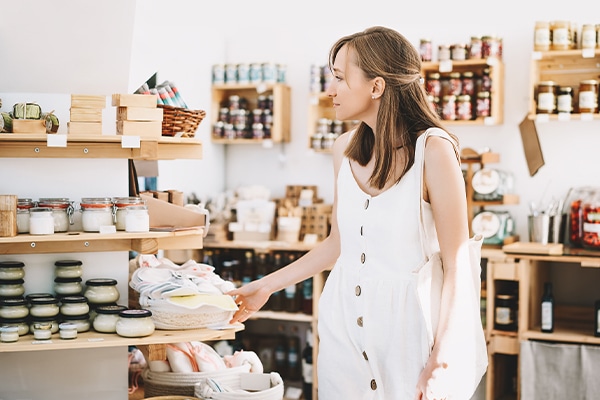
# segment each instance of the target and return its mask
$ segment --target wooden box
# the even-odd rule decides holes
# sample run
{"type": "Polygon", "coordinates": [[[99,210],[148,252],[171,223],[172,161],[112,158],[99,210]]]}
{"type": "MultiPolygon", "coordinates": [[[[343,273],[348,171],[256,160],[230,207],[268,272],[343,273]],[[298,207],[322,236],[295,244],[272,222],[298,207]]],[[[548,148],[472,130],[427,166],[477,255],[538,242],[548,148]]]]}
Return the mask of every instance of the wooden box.
{"type": "Polygon", "coordinates": [[[86,122],[70,121],[67,123],[68,129],[68,134],[71,135],[102,135],[102,122],[86,122]]]}
{"type": "Polygon", "coordinates": [[[157,108],[157,100],[156,95],[132,94],[112,94],[112,105],[118,107],[132,107],[153,108],[157,108]]]}
{"type": "Polygon", "coordinates": [[[17,224],[16,220],[17,208],[17,195],[0,195],[0,237],[12,237],[17,236],[17,224]]]}
{"type": "Polygon", "coordinates": [[[76,108],[89,108],[104,109],[106,106],[106,96],[102,95],[91,95],[71,94],[71,107],[76,108]]]}
{"type": "Polygon", "coordinates": [[[102,108],[90,108],[74,107],[70,107],[70,121],[75,122],[102,122],[102,112],[103,114],[102,108]]]}
{"type": "Polygon", "coordinates": [[[117,134],[122,135],[140,136],[147,137],[162,137],[162,121],[117,121],[117,134]]]}
{"type": "Polygon", "coordinates": [[[18,119],[13,119],[13,133],[19,134],[20,133],[46,133],[46,127],[45,120],[18,119]]]}
{"type": "Polygon", "coordinates": [[[117,120],[128,121],[163,121],[163,108],[131,107],[117,107],[117,120]]]}

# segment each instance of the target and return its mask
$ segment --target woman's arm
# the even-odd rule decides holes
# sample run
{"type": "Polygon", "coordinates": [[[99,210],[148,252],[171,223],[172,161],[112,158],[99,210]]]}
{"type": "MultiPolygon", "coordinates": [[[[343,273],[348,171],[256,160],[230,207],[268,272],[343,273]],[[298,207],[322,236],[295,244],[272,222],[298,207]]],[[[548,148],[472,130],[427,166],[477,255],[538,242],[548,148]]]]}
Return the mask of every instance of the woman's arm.
{"type": "Polygon", "coordinates": [[[231,322],[243,322],[249,318],[252,313],[257,311],[264,306],[271,294],[283,289],[288,286],[305,280],[333,266],[339,255],[340,249],[340,241],[337,220],[337,178],[343,157],[343,152],[346,146],[348,133],[339,136],[333,147],[334,169],[334,199],[332,209],[332,216],[330,233],[328,237],[311,250],[292,263],[279,270],[275,271],[260,279],[247,284],[228,293],[236,298],[239,309],[234,315],[231,322]]]}

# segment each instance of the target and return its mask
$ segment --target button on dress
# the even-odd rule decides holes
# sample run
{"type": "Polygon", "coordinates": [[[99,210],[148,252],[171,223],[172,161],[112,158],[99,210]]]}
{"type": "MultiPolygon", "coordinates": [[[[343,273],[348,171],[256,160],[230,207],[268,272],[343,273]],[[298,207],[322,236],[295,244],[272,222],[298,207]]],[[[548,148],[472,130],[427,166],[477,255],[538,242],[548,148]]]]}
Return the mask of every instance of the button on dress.
{"type": "MultiPolygon", "coordinates": [[[[363,400],[413,400],[419,375],[424,367],[430,353],[425,322],[419,305],[415,270],[424,262],[418,233],[420,169],[413,166],[398,183],[376,196],[367,195],[358,185],[353,175],[349,160],[344,157],[338,174],[337,187],[337,219],[340,233],[341,253],[327,280],[319,302],[318,331],[320,340],[318,363],[318,400],[358,399],[363,400]]],[[[425,224],[433,224],[430,206],[423,201],[425,224]]],[[[435,129],[442,136],[448,137],[445,132],[435,129]]],[[[440,247],[437,243],[432,243],[430,248],[440,247]]],[[[421,134],[416,143],[423,139],[421,134]]]]}

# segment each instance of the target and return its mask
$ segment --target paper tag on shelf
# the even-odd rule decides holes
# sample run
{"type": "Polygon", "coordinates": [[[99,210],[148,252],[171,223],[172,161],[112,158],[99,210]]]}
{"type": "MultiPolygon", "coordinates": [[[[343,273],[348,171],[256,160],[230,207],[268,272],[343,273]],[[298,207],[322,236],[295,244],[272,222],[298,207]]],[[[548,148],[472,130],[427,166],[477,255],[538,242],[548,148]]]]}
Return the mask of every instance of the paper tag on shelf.
{"type": "Polygon", "coordinates": [[[267,89],[267,85],[265,83],[261,83],[257,85],[256,88],[257,93],[260,94],[266,91],[267,89]]]}
{"type": "Polygon", "coordinates": [[[88,338],[87,341],[90,342],[99,342],[104,341],[104,338],[88,338]]]}
{"type": "Polygon", "coordinates": [[[570,121],[571,119],[571,115],[570,113],[562,112],[560,113],[558,113],[558,120],[561,121],[570,121]]]}
{"type": "Polygon", "coordinates": [[[445,60],[439,62],[439,72],[451,72],[453,68],[453,65],[452,60],[445,60]]]}
{"type": "Polygon", "coordinates": [[[534,51],[532,54],[532,60],[541,60],[542,58],[542,53],[538,51],[534,51]]]}
{"type": "Polygon", "coordinates": [[[595,56],[595,49],[582,49],[582,57],[585,58],[594,58],[595,56]]]}
{"type": "Polygon", "coordinates": [[[495,57],[488,57],[486,60],[486,64],[490,66],[496,66],[498,63],[498,59],[495,57]]]}
{"type": "Polygon", "coordinates": [[[549,114],[536,114],[536,122],[548,122],[549,120],[549,114]]]}
{"type": "Polygon", "coordinates": [[[273,141],[270,139],[264,139],[262,142],[262,146],[263,148],[267,148],[269,149],[273,147],[273,141]]]}
{"type": "Polygon", "coordinates": [[[53,343],[52,340],[35,340],[30,343],[34,344],[51,344],[53,343]]]}
{"type": "Polygon", "coordinates": [[[484,120],[484,125],[488,126],[497,124],[494,117],[485,117],[484,120]]]}
{"type": "Polygon", "coordinates": [[[124,135],[121,138],[121,144],[122,148],[140,148],[140,136],[136,136],[124,135]]]}
{"type": "Polygon", "coordinates": [[[594,119],[594,115],[591,113],[581,113],[580,116],[581,121],[592,121],[594,119]]]}
{"type": "Polygon", "coordinates": [[[47,134],[47,146],[50,147],[67,147],[67,135],[65,134],[47,134]]]}

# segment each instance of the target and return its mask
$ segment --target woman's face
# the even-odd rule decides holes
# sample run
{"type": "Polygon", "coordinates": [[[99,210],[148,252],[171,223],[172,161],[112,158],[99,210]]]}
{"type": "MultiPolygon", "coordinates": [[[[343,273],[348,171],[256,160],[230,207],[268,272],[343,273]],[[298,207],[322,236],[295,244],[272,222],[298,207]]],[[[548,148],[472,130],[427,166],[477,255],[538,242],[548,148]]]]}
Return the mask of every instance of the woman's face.
{"type": "Polygon", "coordinates": [[[332,98],[337,120],[359,120],[363,121],[373,128],[376,120],[377,112],[379,100],[372,100],[373,81],[366,79],[363,72],[356,65],[355,60],[354,49],[349,49],[345,44],[337,54],[333,66],[333,79],[327,91],[328,96],[332,98]]]}

